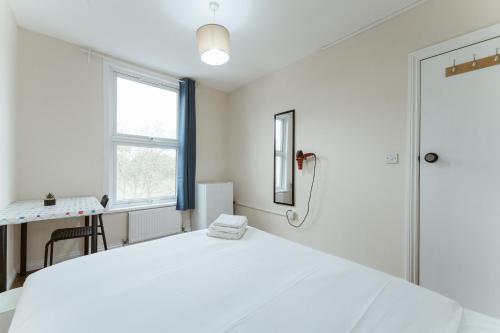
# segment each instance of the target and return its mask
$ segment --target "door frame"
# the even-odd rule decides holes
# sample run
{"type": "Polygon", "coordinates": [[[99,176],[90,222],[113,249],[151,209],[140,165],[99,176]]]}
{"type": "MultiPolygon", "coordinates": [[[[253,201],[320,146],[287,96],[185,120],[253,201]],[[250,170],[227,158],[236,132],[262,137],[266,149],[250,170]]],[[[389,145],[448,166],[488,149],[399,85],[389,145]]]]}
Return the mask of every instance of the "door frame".
{"type": "Polygon", "coordinates": [[[427,59],[470,46],[495,38],[500,37],[500,23],[492,26],[413,52],[408,57],[408,80],[409,138],[409,147],[408,152],[409,162],[409,200],[407,210],[407,219],[406,242],[407,246],[406,261],[406,279],[412,283],[419,284],[419,251],[420,199],[420,166],[419,162],[420,140],[420,119],[421,111],[420,107],[421,69],[421,62],[427,59]]]}

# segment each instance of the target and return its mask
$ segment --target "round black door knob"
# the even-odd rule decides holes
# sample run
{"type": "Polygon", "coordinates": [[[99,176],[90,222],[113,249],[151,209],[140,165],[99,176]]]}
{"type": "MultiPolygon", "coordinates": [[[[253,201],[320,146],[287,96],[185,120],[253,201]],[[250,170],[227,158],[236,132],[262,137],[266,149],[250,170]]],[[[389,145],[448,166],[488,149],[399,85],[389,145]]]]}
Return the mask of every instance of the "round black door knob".
{"type": "Polygon", "coordinates": [[[434,162],[438,161],[439,157],[436,153],[430,152],[432,153],[427,153],[424,158],[426,162],[431,163],[436,163],[434,162]]]}

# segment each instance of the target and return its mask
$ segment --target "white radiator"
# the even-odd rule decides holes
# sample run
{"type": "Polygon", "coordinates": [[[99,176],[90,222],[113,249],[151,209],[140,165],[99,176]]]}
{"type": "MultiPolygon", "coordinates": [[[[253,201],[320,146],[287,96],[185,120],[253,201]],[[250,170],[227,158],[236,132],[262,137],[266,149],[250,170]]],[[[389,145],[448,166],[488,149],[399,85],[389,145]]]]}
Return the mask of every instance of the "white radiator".
{"type": "Polygon", "coordinates": [[[149,209],[145,210],[129,212],[128,235],[128,243],[130,244],[153,239],[182,232],[182,216],[180,212],[175,210],[175,207],[167,207],[165,208],[149,209]]]}

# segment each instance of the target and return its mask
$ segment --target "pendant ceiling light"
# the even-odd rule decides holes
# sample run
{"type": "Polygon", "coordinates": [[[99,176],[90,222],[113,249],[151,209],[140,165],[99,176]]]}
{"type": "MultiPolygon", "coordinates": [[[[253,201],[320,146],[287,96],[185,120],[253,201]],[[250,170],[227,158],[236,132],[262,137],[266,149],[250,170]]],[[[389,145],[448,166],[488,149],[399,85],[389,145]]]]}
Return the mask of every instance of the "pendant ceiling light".
{"type": "MultiPolygon", "coordinates": [[[[203,62],[210,65],[221,65],[227,62],[230,56],[229,31],[222,25],[212,23],[201,26],[196,33],[199,53],[203,62]]],[[[211,2],[209,5],[210,10],[215,18],[215,13],[219,8],[219,4],[216,2],[211,2]]]]}

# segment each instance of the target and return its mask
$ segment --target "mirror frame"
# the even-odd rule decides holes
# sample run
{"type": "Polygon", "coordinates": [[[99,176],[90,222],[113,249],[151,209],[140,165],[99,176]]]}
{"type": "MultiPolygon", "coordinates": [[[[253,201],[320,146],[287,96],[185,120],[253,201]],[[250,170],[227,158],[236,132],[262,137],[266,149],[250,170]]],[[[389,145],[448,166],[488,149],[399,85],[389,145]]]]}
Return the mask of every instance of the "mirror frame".
{"type": "Polygon", "coordinates": [[[296,125],[295,116],[295,109],[285,111],[274,115],[273,130],[274,135],[273,138],[274,143],[273,146],[273,193],[273,202],[276,204],[290,206],[295,206],[295,146],[295,129],[296,125]],[[293,158],[292,167],[292,203],[277,202],[276,199],[276,119],[281,115],[288,114],[291,113],[293,123],[292,136],[292,160],[293,158]]]}

